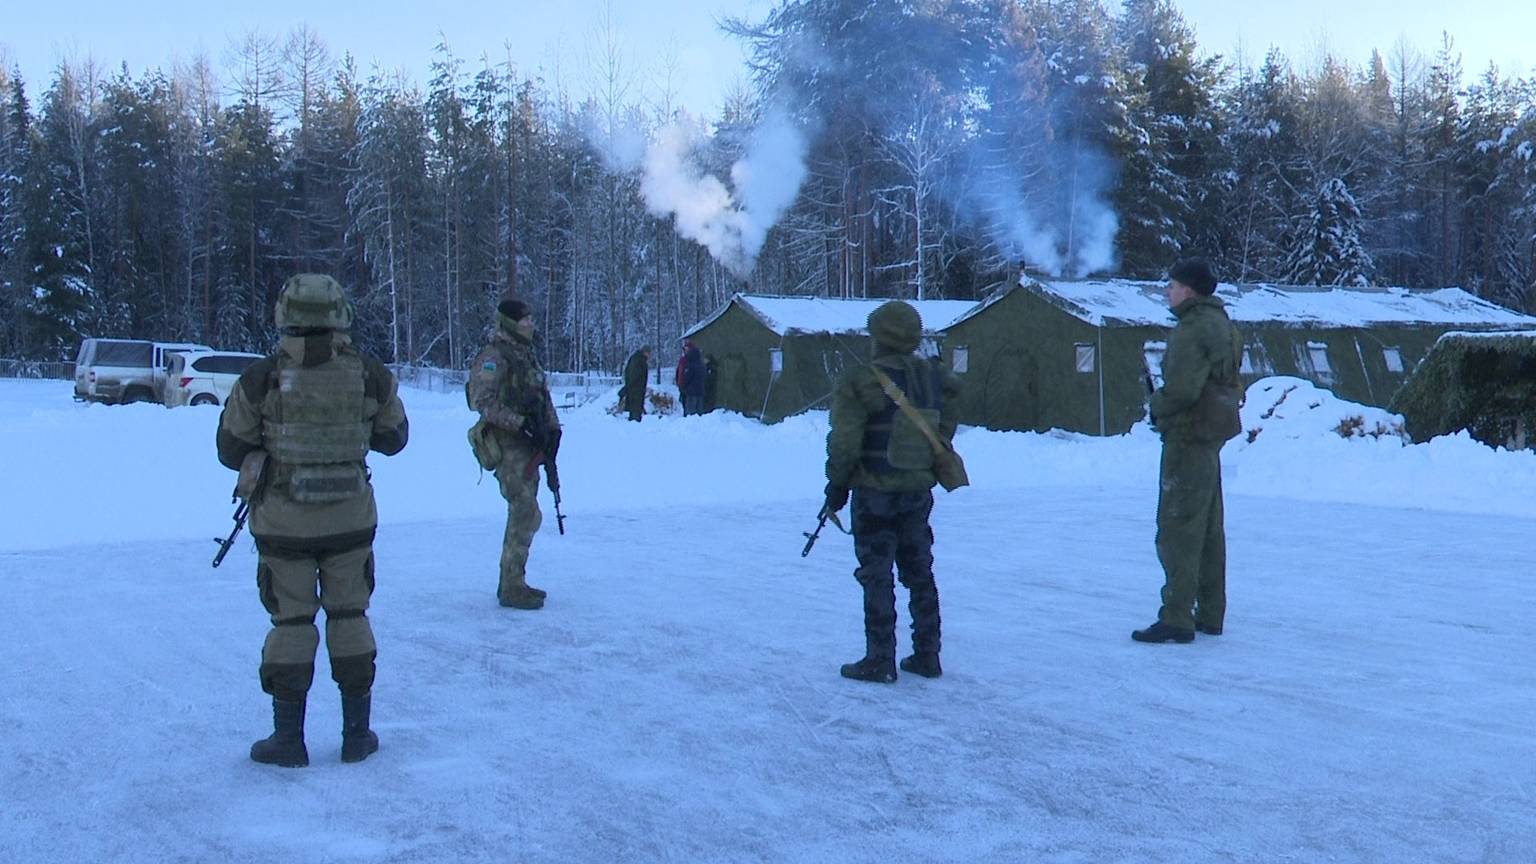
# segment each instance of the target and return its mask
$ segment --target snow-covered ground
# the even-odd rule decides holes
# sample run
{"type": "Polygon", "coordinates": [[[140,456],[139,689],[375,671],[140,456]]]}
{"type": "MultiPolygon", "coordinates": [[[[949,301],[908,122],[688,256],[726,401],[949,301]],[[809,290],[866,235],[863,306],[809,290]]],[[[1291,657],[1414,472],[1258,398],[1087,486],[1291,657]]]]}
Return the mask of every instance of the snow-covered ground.
{"type": "Polygon", "coordinates": [[[1185,646],[1139,646],[1127,634],[1154,618],[1161,579],[1152,545],[1158,440],[1145,428],[1116,439],[964,431],[958,440],[976,486],[941,498],[935,518],[947,675],[881,687],[840,680],[835,667],[863,649],[850,541],[829,531],[808,560],[798,555],[819,500],[824,414],[767,427],[725,415],[624,422],[593,406],[569,413],[562,466],[569,535],[559,538],[549,517],[533,549],[532,581],[551,592],[539,613],[501,610],[493,599],[503,506],[490,477],[480,480],[463,438],[470,419],[460,395],[405,391],[413,439],[401,457],[372,459],[382,518],[373,619],[381,650],[374,714],[384,749],[357,767],[339,764],[339,708],[322,658],[309,714],[310,769],[284,770],[250,764],[246,747],[271,727],[254,671],[266,622],[253,589],[254,554],[244,539],[216,571],[210,538],[228,531],[230,474],[212,456],[217,410],[75,405],[66,382],[0,382],[0,580],[10,627],[0,657],[0,861],[591,861],[1536,862],[1536,680],[1529,549],[1536,509],[1536,455],[1489,450],[1461,436],[1409,448],[1393,437],[1345,440],[1327,430],[1354,410],[1315,389],[1250,394],[1244,425],[1260,433],[1225,450],[1231,599],[1226,635],[1185,646]]]}

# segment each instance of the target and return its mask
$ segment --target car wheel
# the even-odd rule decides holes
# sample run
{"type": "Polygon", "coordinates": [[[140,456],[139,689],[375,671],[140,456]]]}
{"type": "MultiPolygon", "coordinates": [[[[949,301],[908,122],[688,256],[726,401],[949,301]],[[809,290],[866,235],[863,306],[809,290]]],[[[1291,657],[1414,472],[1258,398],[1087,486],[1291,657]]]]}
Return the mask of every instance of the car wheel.
{"type": "Polygon", "coordinates": [[[192,406],[213,405],[215,406],[219,404],[217,397],[207,393],[199,394],[193,397],[190,403],[192,406]]]}

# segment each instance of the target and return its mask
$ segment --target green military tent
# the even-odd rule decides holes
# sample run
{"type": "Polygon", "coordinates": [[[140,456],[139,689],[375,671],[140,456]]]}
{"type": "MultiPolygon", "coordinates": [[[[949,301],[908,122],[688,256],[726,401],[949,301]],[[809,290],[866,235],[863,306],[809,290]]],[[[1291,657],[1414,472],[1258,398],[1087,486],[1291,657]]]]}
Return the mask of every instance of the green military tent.
{"type": "Polygon", "coordinates": [[[1536,431],[1536,331],[1517,332],[1454,332],[1443,335],[1394,397],[1389,409],[1404,416],[1406,430],[1416,443],[1465,430],[1477,440],[1490,445],[1522,450],[1532,445],[1532,433],[1536,431]]]}
{"type": "MultiPolygon", "coordinates": [[[[871,348],[866,328],[867,316],[885,300],[790,297],[737,294],[717,311],[685,333],[713,363],[715,372],[715,405],[772,423],[814,408],[826,408],[838,377],[848,365],[868,361],[871,348]]],[[[969,301],[909,301],[920,312],[926,331],[933,333],[976,305],[969,301]]],[[[930,354],[937,354],[936,339],[927,347],[930,354]]]]}
{"type": "MultiPolygon", "coordinates": [[[[1144,416],[1147,374],[1160,374],[1161,353],[1175,320],[1166,305],[1163,283],[1127,281],[1040,281],[1025,277],[995,293],[942,330],[943,355],[962,382],[960,422],[998,429],[1039,430],[1058,428],[1096,434],[1121,434],[1144,416]]],[[[1274,374],[1306,378],[1347,400],[1385,406],[1411,370],[1445,331],[1536,328],[1536,319],[1479,299],[1460,289],[1341,288],[1223,284],[1217,290],[1245,339],[1242,373],[1246,382],[1274,374]]]]}

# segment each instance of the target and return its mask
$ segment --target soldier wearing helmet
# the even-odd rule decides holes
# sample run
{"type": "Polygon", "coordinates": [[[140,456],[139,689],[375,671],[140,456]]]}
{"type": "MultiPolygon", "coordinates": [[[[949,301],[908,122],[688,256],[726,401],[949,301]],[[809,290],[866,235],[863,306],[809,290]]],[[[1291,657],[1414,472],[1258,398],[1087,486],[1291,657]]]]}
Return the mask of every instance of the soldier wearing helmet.
{"type": "Polygon", "coordinates": [[[258,592],[273,625],[263,645],[259,674],[262,687],[273,699],[274,733],[251,746],[251,758],[257,762],[295,767],[309,764],[302,726],[320,637],[315,620],[322,608],[332,676],[340,689],[343,713],[342,761],[359,762],[378,749],[378,739],[369,724],[376,646],[366,612],[376,580],[372,544],[378,517],[365,457],[370,449],[390,456],[404,449],[409,427],[393,374],[379,361],[358,352],[347,335],[355,315],[339,284],[327,275],[301,274],[286,281],[275,306],[275,321],[282,334],[277,351],[246,369],[222,411],[217,437],[219,462],[242,473],[240,492],[250,503],[250,528],[258,549],[258,592]]]}

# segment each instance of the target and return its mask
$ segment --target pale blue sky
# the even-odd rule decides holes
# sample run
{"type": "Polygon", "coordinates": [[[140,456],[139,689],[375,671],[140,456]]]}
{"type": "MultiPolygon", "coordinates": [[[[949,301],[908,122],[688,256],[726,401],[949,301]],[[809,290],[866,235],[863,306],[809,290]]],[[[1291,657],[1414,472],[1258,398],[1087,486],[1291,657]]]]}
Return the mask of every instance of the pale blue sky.
{"type": "MultiPolygon", "coordinates": [[[[559,79],[577,94],[589,92],[594,76],[593,38],[605,8],[610,9],[626,63],[640,83],[635,96],[658,99],[667,56],[675,57],[674,89],[679,101],[698,113],[713,114],[727,89],[745,76],[741,46],[717,30],[715,21],[726,14],[762,18],[777,0],[499,0],[443,0],[437,3],[374,0],[368,3],[327,3],[269,0],[224,8],[206,0],[149,0],[135,4],[114,0],[19,1],[4,13],[0,48],[6,67],[18,64],[36,92],[60,57],[90,55],[111,70],[124,61],[136,72],[205,51],[219,69],[230,38],[253,28],[281,36],[298,23],[309,23],[338,54],[350,49],[365,72],[373,61],[425,81],[432,51],[441,33],[471,69],[482,52],[503,59],[507,44],[521,68],[559,79]]],[[[1360,64],[1375,46],[1388,53],[1401,35],[1425,54],[1437,47],[1441,30],[1451,31],[1470,74],[1492,62],[1511,72],[1530,75],[1536,60],[1536,0],[1462,0],[1458,3],[1397,0],[1287,0],[1261,4],[1239,0],[1182,0],[1180,4],[1206,52],[1232,54],[1240,42],[1250,62],[1256,62],[1271,43],[1279,46],[1302,68],[1315,61],[1323,46],[1360,64]]]]}

